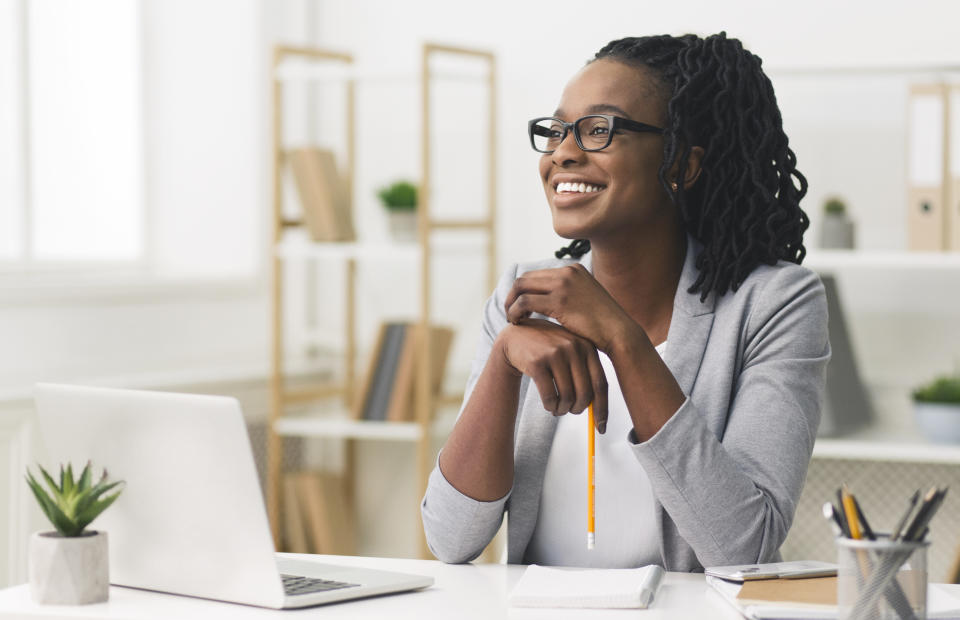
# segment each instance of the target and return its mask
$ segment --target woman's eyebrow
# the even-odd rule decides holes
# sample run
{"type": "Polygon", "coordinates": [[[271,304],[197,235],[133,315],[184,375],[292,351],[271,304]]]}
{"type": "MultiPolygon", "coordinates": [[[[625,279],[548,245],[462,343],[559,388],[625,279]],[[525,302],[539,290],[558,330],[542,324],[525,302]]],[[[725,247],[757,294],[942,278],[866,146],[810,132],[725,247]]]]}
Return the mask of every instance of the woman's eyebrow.
{"type": "MultiPolygon", "coordinates": [[[[625,111],[617,106],[612,104],[594,104],[589,106],[586,111],[589,114],[610,113],[626,117],[629,117],[625,111]]],[[[553,116],[559,118],[563,118],[564,116],[563,110],[558,108],[554,111],[553,116]]]]}

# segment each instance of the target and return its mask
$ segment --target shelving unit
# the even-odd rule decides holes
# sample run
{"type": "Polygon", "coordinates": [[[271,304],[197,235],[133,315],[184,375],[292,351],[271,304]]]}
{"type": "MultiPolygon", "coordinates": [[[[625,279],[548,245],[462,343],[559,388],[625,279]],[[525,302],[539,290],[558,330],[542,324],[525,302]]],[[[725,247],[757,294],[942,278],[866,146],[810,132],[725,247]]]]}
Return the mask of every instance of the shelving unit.
{"type": "Polygon", "coordinates": [[[274,540],[280,543],[282,516],[283,437],[331,438],[345,441],[348,490],[357,482],[352,479],[354,442],[370,440],[412,442],[416,447],[418,488],[423,491],[430,471],[434,412],[439,404],[459,402],[459,397],[434,394],[431,388],[432,349],[429,338],[421,338],[415,382],[413,422],[380,422],[351,419],[350,414],[356,383],[356,270],[358,261],[411,261],[411,277],[420,279],[421,291],[417,321],[423,333],[430,333],[432,284],[429,270],[439,251],[465,252],[486,257],[487,278],[480,281],[485,296],[495,285],[496,140],[496,65],[493,53],[434,44],[423,45],[419,82],[422,101],[421,126],[421,171],[418,207],[418,239],[416,243],[320,243],[291,238],[290,231],[305,228],[303,220],[284,217],[282,179],[286,156],[283,143],[283,83],[287,80],[335,81],[346,84],[346,140],[345,174],[351,206],[354,198],[355,144],[355,83],[362,80],[408,80],[412,77],[356,72],[352,55],[323,49],[283,46],[275,47],[273,61],[273,220],[272,357],[271,398],[267,445],[267,505],[274,540]],[[484,80],[488,90],[489,132],[486,138],[490,156],[486,178],[488,199],[483,217],[467,220],[439,219],[431,216],[431,113],[430,88],[434,82],[451,74],[431,71],[431,58],[445,55],[478,59],[488,66],[484,75],[456,76],[484,80]],[[343,381],[296,390],[288,388],[284,370],[284,300],[283,263],[294,260],[343,262],[346,282],[343,369],[343,381]],[[336,399],[341,404],[333,415],[286,416],[287,408],[324,399],[336,399]],[[463,244],[437,243],[432,234],[441,230],[473,230],[483,233],[484,242],[463,244]]]}

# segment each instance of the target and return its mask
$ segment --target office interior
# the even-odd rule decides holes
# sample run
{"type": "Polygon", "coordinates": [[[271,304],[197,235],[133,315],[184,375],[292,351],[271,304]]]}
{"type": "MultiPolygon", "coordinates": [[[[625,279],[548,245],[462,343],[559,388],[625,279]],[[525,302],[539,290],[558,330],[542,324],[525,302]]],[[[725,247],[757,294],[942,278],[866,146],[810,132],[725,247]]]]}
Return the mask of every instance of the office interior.
{"type": "MultiPolygon", "coordinates": [[[[36,381],[232,395],[241,401],[266,487],[276,322],[282,323],[284,377],[293,386],[345,378],[346,325],[354,326],[353,383],[362,384],[382,321],[417,321],[422,314],[422,247],[394,242],[377,190],[398,179],[422,182],[424,135],[430,141],[429,198],[432,215],[448,220],[480,221],[494,204],[492,247],[481,230],[441,230],[431,235],[429,320],[453,329],[440,398],[433,399],[427,431],[431,460],[453,422],[479,333],[481,308],[494,278],[511,263],[548,257],[564,243],[553,231],[526,131],[526,119],[552,113],[566,80],[609,39],[641,34],[725,31],[761,57],[778,95],[787,133],[810,188],[803,205],[810,218],[807,264],[833,280],[849,362],[838,402],[829,411],[784,555],[789,559],[831,559],[831,531],[818,512],[840,481],[847,481],[871,516],[891,523],[911,490],[936,483],[956,486],[931,528],[931,580],[943,580],[960,549],[960,444],[931,443],[915,422],[910,391],[938,375],[960,372],[960,250],[911,251],[908,232],[910,89],[914,84],[960,84],[960,47],[954,34],[960,8],[948,0],[889,4],[816,0],[792,7],[751,1],[663,3],[612,0],[606,3],[295,0],[4,0],[0,8],[0,374],[0,587],[25,582],[28,534],[45,526],[22,476],[42,450],[35,428],[31,388],[36,381]],[[320,146],[334,151],[342,168],[350,151],[344,74],[354,79],[352,216],[359,246],[350,305],[346,257],[330,250],[283,262],[283,311],[274,316],[275,112],[282,118],[283,147],[320,146]],[[274,49],[280,45],[349,54],[353,65],[339,78],[284,77],[282,109],[274,109],[274,49]],[[855,227],[855,249],[827,251],[821,247],[824,202],[840,196],[855,227]],[[421,74],[425,43],[490,53],[486,56],[438,54],[432,88],[430,116],[424,117],[421,74]],[[849,394],[859,376],[864,398],[849,394]]],[[[422,484],[420,444],[401,433],[384,438],[290,437],[282,441],[282,464],[349,475],[353,554],[383,557],[423,557],[418,507],[422,484]]],[[[327,401],[292,405],[293,414],[331,418],[349,415],[349,409],[327,401]]],[[[295,220],[299,197],[288,169],[280,181],[281,207],[295,220]]],[[[960,137],[945,148],[960,165],[960,137]]],[[[482,560],[500,559],[494,548],[482,560]]]]}

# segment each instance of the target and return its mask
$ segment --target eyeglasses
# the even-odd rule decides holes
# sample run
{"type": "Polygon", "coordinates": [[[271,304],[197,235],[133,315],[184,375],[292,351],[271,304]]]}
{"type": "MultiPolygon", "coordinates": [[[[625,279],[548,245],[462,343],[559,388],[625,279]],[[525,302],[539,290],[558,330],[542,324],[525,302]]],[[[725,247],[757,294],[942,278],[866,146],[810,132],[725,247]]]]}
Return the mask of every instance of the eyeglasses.
{"type": "Polygon", "coordinates": [[[661,128],[617,116],[596,114],[585,116],[569,123],[553,117],[536,118],[528,122],[528,132],[533,150],[547,154],[555,152],[572,128],[578,147],[584,151],[599,151],[610,145],[613,136],[619,129],[660,134],[665,131],[661,128]]]}

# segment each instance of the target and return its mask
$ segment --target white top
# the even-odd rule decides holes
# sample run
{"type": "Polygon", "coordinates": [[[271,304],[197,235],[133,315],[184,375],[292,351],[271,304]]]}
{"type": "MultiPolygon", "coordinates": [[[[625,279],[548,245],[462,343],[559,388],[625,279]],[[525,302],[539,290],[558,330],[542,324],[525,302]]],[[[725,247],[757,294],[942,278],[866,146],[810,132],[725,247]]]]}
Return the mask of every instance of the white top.
{"type": "MultiPolygon", "coordinates": [[[[587,450],[586,415],[566,415],[559,418],[547,463],[536,525],[525,555],[527,561],[542,565],[627,568],[661,563],[659,536],[655,520],[654,498],[648,477],[632,451],[628,435],[633,427],[616,374],[608,357],[600,352],[600,358],[608,383],[608,419],[606,433],[596,436],[595,477],[595,513],[596,545],[593,550],[587,550],[587,450]]],[[[655,349],[663,357],[668,343],[664,342],[655,349]]]]}

